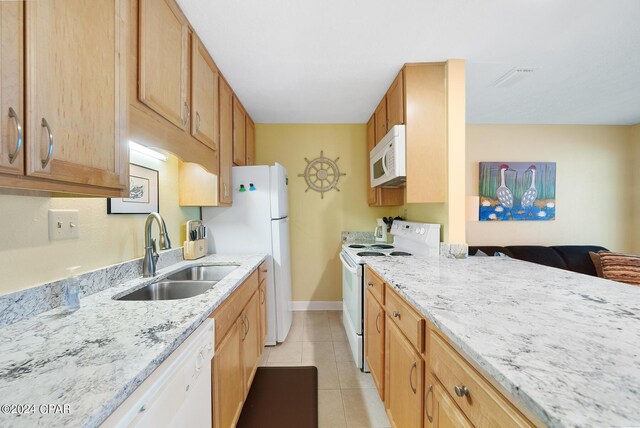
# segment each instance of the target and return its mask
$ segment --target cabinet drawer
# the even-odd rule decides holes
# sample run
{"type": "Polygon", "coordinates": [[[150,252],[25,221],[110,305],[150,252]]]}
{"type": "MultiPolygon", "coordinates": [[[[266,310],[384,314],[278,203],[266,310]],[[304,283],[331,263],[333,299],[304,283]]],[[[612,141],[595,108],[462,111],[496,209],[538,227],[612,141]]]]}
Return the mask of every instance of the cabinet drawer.
{"type": "Polygon", "coordinates": [[[265,262],[262,262],[258,269],[258,280],[260,284],[266,279],[268,271],[268,266],[267,261],[263,261],[265,262]]]}
{"type": "Polygon", "coordinates": [[[216,347],[229,330],[235,323],[241,312],[248,302],[251,297],[258,287],[258,272],[254,271],[227,300],[223,305],[216,310],[211,316],[215,321],[216,347]]]}
{"type": "Polygon", "coordinates": [[[381,305],[384,305],[384,281],[378,276],[369,268],[367,268],[365,282],[367,286],[366,289],[368,289],[381,305]]]}
{"type": "Polygon", "coordinates": [[[430,363],[433,374],[438,378],[446,390],[463,412],[476,427],[494,427],[498,426],[527,427],[534,426],[482,377],[478,372],[435,332],[430,331],[430,363]]]}
{"type": "Polygon", "coordinates": [[[424,344],[424,327],[425,323],[423,319],[387,284],[385,294],[385,308],[389,316],[418,351],[422,353],[424,344]]]}

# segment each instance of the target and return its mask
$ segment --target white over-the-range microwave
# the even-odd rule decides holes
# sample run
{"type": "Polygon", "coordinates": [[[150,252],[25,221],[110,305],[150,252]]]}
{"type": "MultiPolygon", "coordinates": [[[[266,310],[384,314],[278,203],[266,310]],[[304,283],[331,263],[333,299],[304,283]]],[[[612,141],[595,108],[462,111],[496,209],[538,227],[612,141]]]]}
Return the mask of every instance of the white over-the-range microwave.
{"type": "Polygon", "coordinates": [[[405,125],[396,125],[391,128],[378,144],[374,147],[370,153],[370,165],[371,187],[404,187],[406,180],[406,138],[405,125]]]}

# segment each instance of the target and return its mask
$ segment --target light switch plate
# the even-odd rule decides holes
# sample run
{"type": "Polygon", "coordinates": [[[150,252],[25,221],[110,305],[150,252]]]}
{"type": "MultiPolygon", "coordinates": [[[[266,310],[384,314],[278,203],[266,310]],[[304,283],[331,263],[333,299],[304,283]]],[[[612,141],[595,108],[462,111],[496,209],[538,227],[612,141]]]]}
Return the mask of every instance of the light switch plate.
{"type": "Polygon", "coordinates": [[[78,210],[50,209],[48,212],[48,218],[49,240],[52,241],[58,240],[77,239],[79,238],[79,217],[78,210]]]}

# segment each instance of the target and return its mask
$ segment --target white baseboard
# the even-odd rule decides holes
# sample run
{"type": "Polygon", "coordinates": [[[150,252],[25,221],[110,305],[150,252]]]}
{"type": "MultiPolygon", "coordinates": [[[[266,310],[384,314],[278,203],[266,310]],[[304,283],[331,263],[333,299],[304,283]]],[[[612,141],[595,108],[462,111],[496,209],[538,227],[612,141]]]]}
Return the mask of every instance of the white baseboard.
{"type": "Polygon", "coordinates": [[[343,301],[292,301],[292,311],[337,311],[342,310],[343,305],[343,301]]]}

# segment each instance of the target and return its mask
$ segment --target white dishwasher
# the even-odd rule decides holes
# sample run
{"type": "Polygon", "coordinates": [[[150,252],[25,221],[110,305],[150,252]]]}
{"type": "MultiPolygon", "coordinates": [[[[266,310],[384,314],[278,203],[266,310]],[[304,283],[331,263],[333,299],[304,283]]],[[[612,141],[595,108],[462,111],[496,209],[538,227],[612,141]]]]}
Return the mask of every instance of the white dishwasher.
{"type": "Polygon", "coordinates": [[[214,354],[214,319],[208,319],[189,336],[109,417],[101,426],[106,427],[212,427],[211,373],[211,360],[214,354]]]}

